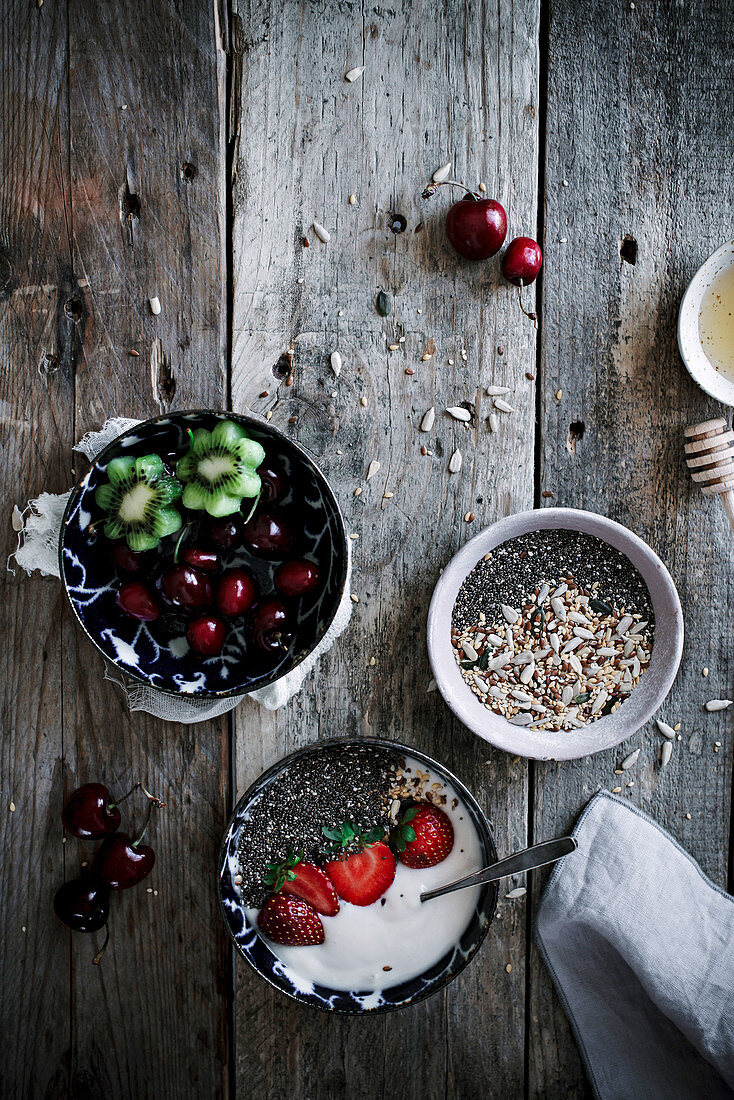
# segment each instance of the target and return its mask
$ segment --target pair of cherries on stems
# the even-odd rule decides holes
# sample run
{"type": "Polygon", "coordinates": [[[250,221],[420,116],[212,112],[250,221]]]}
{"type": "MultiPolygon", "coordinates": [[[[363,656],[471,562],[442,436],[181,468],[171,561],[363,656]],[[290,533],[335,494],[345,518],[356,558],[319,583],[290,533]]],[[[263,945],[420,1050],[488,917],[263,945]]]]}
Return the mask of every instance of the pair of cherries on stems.
{"type": "MultiPolygon", "coordinates": [[[[446,231],[450,242],[458,254],[466,259],[476,261],[487,259],[499,252],[507,236],[507,213],[497,200],[484,198],[457,181],[448,179],[432,183],[422,192],[422,197],[427,198],[432,196],[440,186],[460,187],[466,194],[451,206],[446,216],[446,231]]],[[[501,260],[501,271],[504,278],[520,289],[520,309],[535,322],[535,314],[526,312],[522,302],[522,289],[535,281],[542,265],[542,254],[539,244],[528,236],[518,236],[510,242],[501,260]]]]}
{"type": "MultiPolygon", "coordinates": [[[[75,790],[68,799],[62,811],[62,822],[66,831],[79,839],[102,839],[90,869],[84,869],[81,875],[62,884],[54,898],[54,909],[60,920],[74,931],[89,933],[108,926],[111,892],[136,886],[149,875],[155,863],[155,852],[150,846],[142,843],[147,831],[153,810],[166,804],[151,794],[139,782],[116,802],[107,787],[99,783],[87,783],[75,790]],[[119,830],[121,822],[120,804],[137,790],[141,790],[148,800],[148,813],[143,828],[137,838],[119,830]]],[[[92,961],[95,965],[99,963],[109,940],[108,927],[104,944],[92,961]]]]}

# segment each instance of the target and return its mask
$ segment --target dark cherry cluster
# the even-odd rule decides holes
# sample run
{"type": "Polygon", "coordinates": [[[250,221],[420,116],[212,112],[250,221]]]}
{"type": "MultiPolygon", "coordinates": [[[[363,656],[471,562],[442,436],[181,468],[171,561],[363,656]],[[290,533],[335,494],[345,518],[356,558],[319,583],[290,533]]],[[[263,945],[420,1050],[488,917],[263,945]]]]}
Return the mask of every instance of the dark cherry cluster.
{"type": "MultiPolygon", "coordinates": [[[[58,889],[54,898],[54,909],[60,920],[74,931],[89,933],[106,927],[109,916],[111,891],[126,889],[137,885],[149,875],[155,863],[155,853],[152,847],[143,843],[153,810],[165,805],[138,783],[116,802],[107,787],[99,783],[87,783],[75,790],[68,799],[62,811],[62,821],[65,831],[80,839],[102,840],[90,867],[84,867],[79,877],[67,881],[58,889]],[[119,830],[121,823],[120,804],[139,789],[148,799],[148,812],[143,828],[137,837],[119,830]]],[[[92,961],[97,965],[106,947],[109,937],[108,931],[103,947],[92,961]]]]}
{"type": "Polygon", "coordinates": [[[263,489],[251,516],[239,512],[218,520],[200,512],[187,514],[181,534],[164,539],[156,550],[135,553],[124,542],[115,544],[111,551],[121,583],[115,601],[125,615],[147,622],[156,622],[156,629],[170,637],[184,632],[191,650],[206,658],[220,654],[232,623],[243,620],[249,635],[263,654],[282,655],[295,637],[292,601],[318,590],[320,581],[318,565],[306,558],[296,557],[297,528],[292,511],[281,504],[288,491],[285,476],[276,463],[266,458],[258,470],[263,489]],[[254,572],[236,561],[243,554],[279,564],[275,570],[269,592],[257,581],[254,572]]]}

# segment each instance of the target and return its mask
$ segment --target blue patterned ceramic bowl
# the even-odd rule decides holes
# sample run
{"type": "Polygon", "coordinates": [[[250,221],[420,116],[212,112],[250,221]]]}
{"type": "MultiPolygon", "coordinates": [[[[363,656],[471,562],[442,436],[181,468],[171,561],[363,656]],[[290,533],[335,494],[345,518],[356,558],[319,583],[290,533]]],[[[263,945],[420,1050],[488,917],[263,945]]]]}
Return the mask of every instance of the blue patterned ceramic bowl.
{"type": "MultiPolygon", "coordinates": [[[[227,412],[194,411],[173,413],[144,422],[120,436],[102,452],[71,496],[64,515],[60,543],[60,574],[69,600],[82,629],[107,659],[131,677],[164,692],[202,697],[227,697],[264,687],[291,671],[317,646],[334,618],[344,590],[348,560],[344,524],[335,496],[323,475],[302,449],[270,426],[252,418],[227,412]],[[239,422],[284,469],[290,489],[278,508],[298,507],[297,556],[306,556],[320,564],[321,586],[317,597],[300,605],[292,642],[274,666],[272,657],[259,653],[247,636],[245,619],[232,620],[223,651],[216,657],[201,657],[188,648],[183,631],[163,638],[153,625],[125,616],[116,605],[117,578],[109,540],[93,528],[103,515],[94,498],[96,488],[104,481],[107,464],[118,456],[175,455],[185,450],[188,429],[211,428],[224,419],[239,422]]],[[[250,569],[261,592],[271,589],[275,563],[241,551],[229,563],[250,569]]]]}
{"type": "Polygon", "coordinates": [[[493,919],[497,902],[498,888],[496,883],[487,884],[477,892],[476,908],[459,942],[437,963],[420,975],[405,982],[379,991],[337,990],[309,983],[291,973],[260,936],[250,920],[236,883],[240,830],[252,804],[266,787],[287,769],[296,768],[305,755],[318,753],[333,746],[355,744],[375,746],[395,755],[412,757],[436,773],[452,787],[467,809],[480,841],[484,867],[497,860],[497,854],[488,822],[477,802],[464,785],[446,768],[413,747],[380,739],[364,738],[344,738],[322,741],[290,754],[265,772],[247,791],[237,804],[224,839],[220,855],[218,890],[224,921],[235,946],[244,959],[261,978],[293,1000],[324,1011],[351,1015],[383,1013],[415,1004],[443,988],[459,974],[478,951],[493,919]]]}

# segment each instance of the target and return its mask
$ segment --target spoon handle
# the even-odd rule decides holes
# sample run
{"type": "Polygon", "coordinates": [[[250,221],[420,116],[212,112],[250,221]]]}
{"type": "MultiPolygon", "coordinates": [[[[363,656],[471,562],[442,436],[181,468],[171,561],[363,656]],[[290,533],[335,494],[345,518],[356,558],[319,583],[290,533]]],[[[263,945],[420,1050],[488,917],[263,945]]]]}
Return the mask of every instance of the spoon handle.
{"type": "Polygon", "coordinates": [[[574,851],[578,846],[576,840],[570,836],[544,842],[508,856],[492,865],[447,885],[421,894],[421,902],[467,887],[485,884],[506,876],[534,869],[556,861],[574,851]]]}

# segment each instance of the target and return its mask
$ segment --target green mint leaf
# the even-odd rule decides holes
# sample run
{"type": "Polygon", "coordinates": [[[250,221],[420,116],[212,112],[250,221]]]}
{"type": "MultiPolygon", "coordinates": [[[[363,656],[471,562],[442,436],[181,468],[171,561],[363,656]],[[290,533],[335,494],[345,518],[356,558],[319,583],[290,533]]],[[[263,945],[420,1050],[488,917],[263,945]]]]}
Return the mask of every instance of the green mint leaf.
{"type": "Polygon", "coordinates": [[[416,839],[416,835],[415,831],[412,826],[409,825],[403,828],[402,834],[407,842],[411,842],[416,839]]]}
{"type": "Polygon", "coordinates": [[[409,808],[405,811],[401,817],[400,822],[401,824],[405,824],[411,821],[415,817],[418,812],[419,808],[418,806],[414,806],[409,808]]]}

